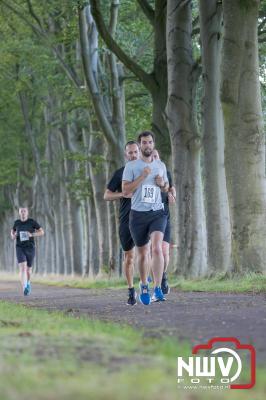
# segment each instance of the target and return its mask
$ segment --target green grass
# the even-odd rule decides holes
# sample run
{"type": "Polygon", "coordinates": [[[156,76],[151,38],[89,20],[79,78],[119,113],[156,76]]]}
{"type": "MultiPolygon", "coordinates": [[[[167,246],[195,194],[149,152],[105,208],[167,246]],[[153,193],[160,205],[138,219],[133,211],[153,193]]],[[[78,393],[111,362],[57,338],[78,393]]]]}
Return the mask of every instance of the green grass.
{"type": "Polygon", "coordinates": [[[188,279],[186,280],[182,278],[178,279],[174,279],[172,282],[172,286],[185,291],[222,292],[230,292],[241,293],[250,292],[259,293],[266,292],[266,275],[263,275],[250,273],[244,276],[240,276],[236,275],[231,277],[223,276],[218,276],[208,279],[188,279]]]}
{"type": "MultiPolygon", "coordinates": [[[[171,286],[183,291],[194,291],[227,292],[243,293],[248,292],[261,293],[266,291],[266,276],[257,274],[251,274],[253,273],[243,276],[234,276],[230,277],[224,276],[218,276],[207,279],[191,279],[177,278],[173,276],[170,276],[170,284],[171,286]]],[[[104,278],[92,280],[87,278],[69,277],[60,276],[55,276],[40,277],[38,276],[34,277],[35,282],[64,287],[89,288],[107,288],[116,289],[126,288],[125,278],[112,278],[110,279],[104,278]]],[[[136,277],[136,282],[138,281],[136,277]]]]}
{"type": "Polygon", "coordinates": [[[88,289],[103,289],[107,288],[116,289],[122,289],[127,288],[126,283],[124,278],[101,278],[93,279],[77,277],[71,277],[51,276],[43,277],[37,276],[32,279],[36,282],[39,283],[47,284],[52,286],[65,287],[81,288],[88,289]]]}
{"type": "MultiPolygon", "coordinates": [[[[143,336],[143,333],[126,326],[89,320],[84,318],[77,318],[57,312],[44,311],[0,301],[0,386],[1,400],[81,400],[85,399],[162,400],[180,399],[189,400],[188,393],[177,388],[176,381],[176,359],[178,355],[187,356],[191,355],[191,347],[187,344],[168,338],[158,340],[143,336]]],[[[206,391],[198,394],[193,399],[226,399],[261,400],[264,396],[266,388],[265,379],[265,371],[261,370],[258,373],[258,383],[254,389],[245,391],[215,392],[206,391]]]]}

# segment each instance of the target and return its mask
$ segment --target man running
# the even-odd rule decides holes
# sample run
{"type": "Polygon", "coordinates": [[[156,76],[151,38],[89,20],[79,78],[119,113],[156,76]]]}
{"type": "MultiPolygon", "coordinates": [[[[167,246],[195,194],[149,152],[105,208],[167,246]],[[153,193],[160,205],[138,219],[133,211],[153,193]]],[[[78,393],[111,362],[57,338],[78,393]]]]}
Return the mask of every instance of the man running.
{"type": "MultiPolygon", "coordinates": [[[[167,274],[166,272],[169,264],[170,254],[169,256],[170,244],[171,228],[170,219],[170,215],[169,204],[173,204],[176,200],[176,192],[175,188],[172,183],[172,178],[171,174],[169,170],[167,170],[167,175],[169,183],[169,188],[168,193],[162,191],[162,200],[164,204],[164,209],[167,216],[167,223],[162,244],[162,248],[164,260],[164,270],[162,278],[161,286],[162,292],[166,295],[170,293],[170,288],[168,283],[167,274]]],[[[157,149],[154,149],[153,154],[153,160],[161,160],[157,149]]]]}
{"type": "Polygon", "coordinates": [[[20,219],[16,220],[11,231],[11,237],[14,241],[16,238],[16,250],[17,260],[20,270],[20,276],[23,292],[25,296],[29,295],[31,292],[31,285],[30,281],[33,261],[35,254],[35,246],[34,237],[40,236],[44,235],[44,232],[40,225],[34,220],[28,217],[29,212],[27,207],[19,207],[19,213],[20,219]]]}
{"type": "Polygon", "coordinates": [[[152,251],[151,270],[152,268],[154,279],[154,292],[152,297],[152,301],[164,301],[165,299],[161,289],[161,283],[164,266],[164,262],[162,250],[162,242],[167,222],[161,195],[161,191],[167,192],[169,187],[165,164],[158,160],[153,160],[152,157],[155,141],[153,132],[145,131],[138,136],[142,158],[138,160],[129,162],[126,164],[123,175],[122,190],[125,194],[133,193],[131,201],[131,208],[129,222],[130,231],[137,249],[139,271],[140,275],[140,293],[139,298],[143,305],[149,305],[151,301],[147,279],[147,273],[149,265],[149,256],[150,248],[149,241],[151,238],[152,251]]]}
{"type": "MultiPolygon", "coordinates": [[[[127,304],[132,306],[136,304],[136,292],[133,284],[134,262],[134,243],[129,228],[129,215],[131,207],[131,200],[132,194],[125,195],[122,191],[122,179],[124,168],[124,166],[115,172],[107,186],[107,188],[104,194],[104,199],[111,201],[120,199],[119,224],[119,235],[122,248],[124,252],[124,260],[123,265],[128,285],[128,297],[127,304]]],[[[130,161],[137,160],[139,157],[139,146],[137,142],[133,141],[128,141],[125,146],[125,160],[130,161]]]]}

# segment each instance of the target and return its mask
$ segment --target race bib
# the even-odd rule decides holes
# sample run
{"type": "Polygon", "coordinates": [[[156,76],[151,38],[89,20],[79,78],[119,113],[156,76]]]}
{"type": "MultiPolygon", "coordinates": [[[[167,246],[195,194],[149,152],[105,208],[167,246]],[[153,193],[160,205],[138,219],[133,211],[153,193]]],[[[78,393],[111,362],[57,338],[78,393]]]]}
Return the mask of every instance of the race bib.
{"type": "Polygon", "coordinates": [[[29,233],[26,231],[21,231],[19,232],[20,238],[20,240],[21,242],[29,240],[29,233]]]}
{"type": "Polygon", "coordinates": [[[157,187],[153,185],[142,185],[142,194],[141,201],[147,203],[154,204],[155,202],[156,191],[157,187]]]}

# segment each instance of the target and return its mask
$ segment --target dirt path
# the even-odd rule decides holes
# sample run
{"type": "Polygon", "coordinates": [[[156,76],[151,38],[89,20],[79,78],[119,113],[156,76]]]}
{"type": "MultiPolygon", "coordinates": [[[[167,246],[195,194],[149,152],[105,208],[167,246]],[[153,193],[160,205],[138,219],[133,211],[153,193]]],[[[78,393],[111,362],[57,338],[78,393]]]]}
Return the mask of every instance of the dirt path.
{"type": "Polygon", "coordinates": [[[98,289],[81,289],[63,288],[34,284],[32,293],[28,298],[21,295],[19,284],[14,282],[0,281],[0,299],[28,305],[34,307],[68,312],[74,315],[83,315],[91,318],[128,324],[136,328],[144,328],[144,335],[158,337],[165,335],[177,337],[182,340],[187,340],[193,345],[205,342],[214,336],[225,337],[236,337],[243,343],[251,343],[256,347],[257,357],[259,365],[266,365],[266,294],[232,294],[197,292],[180,292],[173,289],[164,303],[154,303],[147,307],[140,304],[132,307],[126,305],[126,290],[98,289]]]}

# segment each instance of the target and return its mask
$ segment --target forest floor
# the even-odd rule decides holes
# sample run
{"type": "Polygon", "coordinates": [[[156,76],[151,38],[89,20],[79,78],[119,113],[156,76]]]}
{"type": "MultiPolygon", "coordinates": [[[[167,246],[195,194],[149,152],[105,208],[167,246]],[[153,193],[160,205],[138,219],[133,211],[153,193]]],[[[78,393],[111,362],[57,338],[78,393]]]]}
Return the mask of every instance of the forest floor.
{"type": "Polygon", "coordinates": [[[6,301],[51,311],[62,311],[74,317],[82,316],[90,319],[113,322],[129,326],[143,332],[143,336],[147,338],[171,338],[186,342],[190,345],[205,343],[213,337],[235,337],[243,343],[253,344],[256,348],[258,365],[266,366],[266,345],[265,341],[266,323],[266,293],[240,293],[183,292],[173,288],[164,303],[152,303],[149,307],[138,303],[135,307],[126,305],[127,293],[126,289],[85,289],[56,287],[34,283],[32,294],[27,297],[23,296],[18,282],[0,280],[0,300],[6,301]]]}

